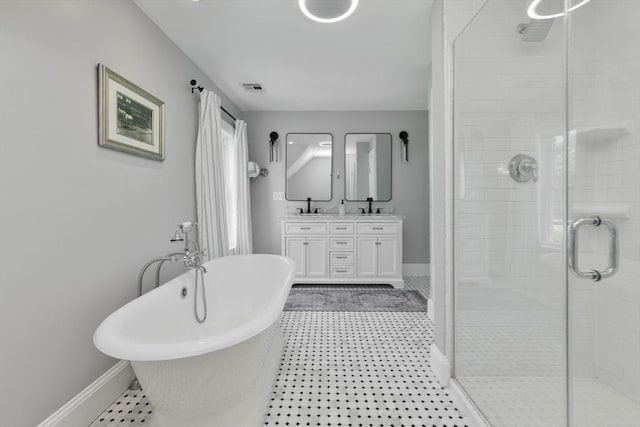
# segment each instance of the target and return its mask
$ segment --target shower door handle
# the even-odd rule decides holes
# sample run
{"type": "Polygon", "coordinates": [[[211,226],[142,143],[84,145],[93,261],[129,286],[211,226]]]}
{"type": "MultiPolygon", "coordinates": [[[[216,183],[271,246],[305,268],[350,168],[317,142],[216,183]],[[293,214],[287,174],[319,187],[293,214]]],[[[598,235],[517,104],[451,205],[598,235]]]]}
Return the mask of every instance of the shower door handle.
{"type": "Polygon", "coordinates": [[[610,277],[617,271],[618,248],[617,250],[617,232],[614,224],[610,221],[604,220],[597,216],[576,220],[571,226],[569,230],[569,245],[568,258],[569,268],[576,277],[596,281],[610,277]],[[596,227],[604,225],[609,232],[609,242],[608,246],[609,250],[608,261],[608,265],[606,269],[602,271],[593,270],[581,271],[578,264],[578,255],[579,229],[585,225],[596,227]]]}

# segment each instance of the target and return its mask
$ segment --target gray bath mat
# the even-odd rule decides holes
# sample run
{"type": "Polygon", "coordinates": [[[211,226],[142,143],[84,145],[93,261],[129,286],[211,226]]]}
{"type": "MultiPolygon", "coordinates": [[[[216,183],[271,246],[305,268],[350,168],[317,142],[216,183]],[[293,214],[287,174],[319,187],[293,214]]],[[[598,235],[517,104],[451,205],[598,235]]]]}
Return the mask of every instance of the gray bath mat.
{"type": "Polygon", "coordinates": [[[418,291],[391,289],[369,289],[359,290],[330,287],[324,289],[316,286],[311,289],[300,289],[292,288],[284,309],[286,311],[347,311],[370,312],[427,312],[427,301],[418,291]]]}

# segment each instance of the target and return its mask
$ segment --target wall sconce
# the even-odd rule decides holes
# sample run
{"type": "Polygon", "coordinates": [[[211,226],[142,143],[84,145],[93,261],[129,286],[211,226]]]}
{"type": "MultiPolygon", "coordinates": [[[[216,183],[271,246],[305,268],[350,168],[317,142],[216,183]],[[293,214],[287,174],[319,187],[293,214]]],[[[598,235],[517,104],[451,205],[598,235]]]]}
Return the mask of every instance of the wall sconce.
{"type": "Polygon", "coordinates": [[[409,162],[409,138],[408,140],[409,135],[407,131],[401,131],[399,135],[399,139],[400,138],[402,142],[401,149],[401,155],[402,161],[407,162],[409,162]]]}
{"type": "Polygon", "coordinates": [[[277,141],[279,137],[278,133],[274,131],[272,131],[269,135],[269,152],[270,162],[277,162],[278,160],[278,156],[277,141]]]}

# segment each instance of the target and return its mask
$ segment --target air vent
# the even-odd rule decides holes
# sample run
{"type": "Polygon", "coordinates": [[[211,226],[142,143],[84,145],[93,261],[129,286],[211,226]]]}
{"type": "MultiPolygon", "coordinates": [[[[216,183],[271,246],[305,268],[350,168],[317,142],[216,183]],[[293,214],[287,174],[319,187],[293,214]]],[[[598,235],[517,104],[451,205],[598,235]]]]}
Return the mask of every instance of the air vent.
{"type": "Polygon", "coordinates": [[[241,84],[244,88],[246,91],[257,92],[263,92],[264,90],[263,85],[259,83],[241,83],[241,84]]]}

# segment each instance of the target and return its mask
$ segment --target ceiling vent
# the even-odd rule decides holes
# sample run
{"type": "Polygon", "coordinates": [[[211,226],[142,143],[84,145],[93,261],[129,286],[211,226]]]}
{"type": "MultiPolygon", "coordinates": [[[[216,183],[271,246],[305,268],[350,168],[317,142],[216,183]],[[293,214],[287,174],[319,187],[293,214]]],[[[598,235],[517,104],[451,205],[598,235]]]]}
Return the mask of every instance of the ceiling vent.
{"type": "Polygon", "coordinates": [[[241,84],[246,91],[253,92],[263,92],[264,88],[262,84],[258,83],[241,83],[241,84]]]}

